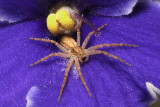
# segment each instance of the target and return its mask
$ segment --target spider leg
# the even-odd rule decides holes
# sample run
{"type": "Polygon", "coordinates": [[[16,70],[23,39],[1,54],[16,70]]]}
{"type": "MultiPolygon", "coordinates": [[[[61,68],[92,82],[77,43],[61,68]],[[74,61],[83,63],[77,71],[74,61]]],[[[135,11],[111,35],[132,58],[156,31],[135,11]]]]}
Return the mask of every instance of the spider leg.
{"type": "Polygon", "coordinates": [[[82,22],[81,20],[80,20],[77,30],[77,43],[79,47],[80,45],[80,30],[82,22]]]}
{"type": "Polygon", "coordinates": [[[78,58],[81,64],[83,64],[83,62],[82,58],[78,58]]]}
{"type": "Polygon", "coordinates": [[[121,43],[111,44],[104,43],[106,44],[102,44],[94,46],[87,48],[90,50],[94,50],[104,47],[110,47],[123,46],[127,46],[134,47],[138,47],[138,45],[125,44],[121,43]]]}
{"type": "Polygon", "coordinates": [[[65,53],[52,53],[48,55],[41,59],[30,65],[29,64],[30,67],[39,63],[53,56],[65,57],[66,58],[70,57],[70,55],[65,53]]]}
{"type": "MultiPolygon", "coordinates": [[[[88,43],[88,42],[90,38],[95,32],[96,31],[93,31],[89,33],[84,41],[82,45],[83,50],[84,49],[88,43]]],[[[108,24],[106,24],[102,25],[102,26],[98,28],[98,32],[99,31],[107,25],[108,24]]]]}
{"type": "Polygon", "coordinates": [[[38,38],[28,38],[32,40],[33,40],[46,42],[55,44],[59,49],[66,53],[67,53],[67,49],[61,45],[57,42],[53,40],[46,39],[38,38]]]}
{"type": "Polygon", "coordinates": [[[110,57],[118,60],[128,65],[128,66],[132,66],[130,64],[126,62],[122,59],[114,55],[108,53],[108,52],[96,50],[92,50],[91,52],[91,49],[88,53],[89,55],[102,54],[103,54],[110,57]]]}
{"type": "Polygon", "coordinates": [[[89,59],[89,55],[87,55],[85,61],[86,63],[89,59]]]}
{"type": "Polygon", "coordinates": [[[59,102],[64,88],[65,86],[68,75],[68,73],[74,61],[75,60],[71,57],[68,63],[67,67],[65,71],[63,82],[61,88],[58,99],[58,103],[59,102]]]}
{"type": "Polygon", "coordinates": [[[76,67],[77,70],[81,80],[87,91],[90,97],[92,97],[91,93],[90,92],[88,87],[87,86],[85,81],[83,77],[80,69],[80,65],[78,59],[75,59],[75,63],[76,67]]]}

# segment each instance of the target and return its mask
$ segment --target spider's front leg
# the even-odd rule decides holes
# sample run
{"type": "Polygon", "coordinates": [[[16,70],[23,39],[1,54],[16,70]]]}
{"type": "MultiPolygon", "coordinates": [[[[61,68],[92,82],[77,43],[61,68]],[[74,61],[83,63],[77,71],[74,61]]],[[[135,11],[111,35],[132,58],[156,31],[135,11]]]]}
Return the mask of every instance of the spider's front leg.
{"type": "Polygon", "coordinates": [[[46,39],[38,38],[28,38],[32,40],[33,40],[46,42],[55,44],[59,49],[66,53],[68,53],[67,49],[57,42],[53,40],[46,39]]]}
{"type": "Polygon", "coordinates": [[[80,30],[82,23],[81,19],[80,21],[77,29],[77,45],[80,46],[80,38],[81,34],[80,36],[80,30]]]}
{"type": "MultiPolygon", "coordinates": [[[[89,33],[83,43],[82,46],[83,49],[86,47],[90,38],[95,32],[96,31],[93,31],[89,33]]],[[[98,28],[98,32],[99,31],[107,25],[107,23],[103,25],[98,28]]]]}

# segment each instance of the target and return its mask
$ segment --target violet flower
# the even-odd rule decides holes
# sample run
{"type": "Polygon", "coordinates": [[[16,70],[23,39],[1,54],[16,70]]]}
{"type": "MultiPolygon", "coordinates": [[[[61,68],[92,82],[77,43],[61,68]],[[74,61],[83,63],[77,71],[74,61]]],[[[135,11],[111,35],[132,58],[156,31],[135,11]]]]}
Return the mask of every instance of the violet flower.
{"type": "MultiPolygon", "coordinates": [[[[153,84],[158,88],[160,88],[160,59],[160,36],[159,38],[160,30],[160,25],[159,21],[160,17],[160,3],[151,1],[137,3],[138,0],[98,0],[100,1],[92,0],[80,0],[66,1],[65,3],[69,2],[76,6],[79,11],[85,15],[83,16],[99,27],[107,22],[108,24],[105,28],[101,30],[101,35],[98,37],[93,36],[89,42],[88,47],[98,44],[107,43],[125,43],[139,45],[139,48],[128,47],[104,48],[102,49],[123,59],[133,66],[129,67],[122,63],[114,59],[101,55],[91,56],[88,62],[81,65],[81,71],[85,80],[86,81],[92,95],[92,98],[90,98],[77,74],[74,65],[70,71],[66,85],[59,104],[57,101],[64,75],[64,71],[66,67],[67,61],[62,58],[54,57],[51,58],[46,61],[32,67],[28,67],[29,65],[50,53],[60,51],[53,44],[32,41],[27,38],[32,37],[47,38],[50,34],[46,26],[46,18],[50,7],[59,2],[59,0],[28,0],[24,1],[16,0],[12,1],[8,0],[0,0],[0,18],[1,22],[0,37],[0,86],[0,106],[5,107],[16,107],[14,106],[23,107],[25,106],[30,107],[51,107],[55,106],[78,107],[82,107],[86,106],[91,107],[103,107],[107,106],[116,107],[114,106],[123,107],[134,106],[143,107],[147,106],[148,102],[152,100],[152,99],[146,87],[146,82],[149,82],[153,84]],[[111,17],[116,16],[118,17],[111,17]]],[[[82,41],[92,29],[86,25],[84,23],[81,30],[82,41]]]]}

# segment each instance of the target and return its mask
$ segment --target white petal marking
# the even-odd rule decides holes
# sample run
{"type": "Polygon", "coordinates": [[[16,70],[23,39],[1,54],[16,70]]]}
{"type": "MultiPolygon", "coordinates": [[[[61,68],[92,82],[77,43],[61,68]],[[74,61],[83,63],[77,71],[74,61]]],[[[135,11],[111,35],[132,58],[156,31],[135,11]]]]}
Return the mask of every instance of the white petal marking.
{"type": "Polygon", "coordinates": [[[157,93],[159,96],[160,94],[160,90],[151,83],[147,82],[146,81],[146,86],[148,91],[152,97],[153,99],[154,100],[149,103],[151,104],[155,103],[158,99],[157,93]]]}
{"type": "Polygon", "coordinates": [[[27,102],[26,107],[34,107],[34,104],[33,97],[35,97],[38,92],[39,94],[40,89],[39,91],[38,87],[34,86],[32,87],[31,87],[27,94],[26,98],[27,102]]]}
{"type": "Polygon", "coordinates": [[[160,1],[154,1],[153,3],[158,7],[160,8],[160,1]]]}

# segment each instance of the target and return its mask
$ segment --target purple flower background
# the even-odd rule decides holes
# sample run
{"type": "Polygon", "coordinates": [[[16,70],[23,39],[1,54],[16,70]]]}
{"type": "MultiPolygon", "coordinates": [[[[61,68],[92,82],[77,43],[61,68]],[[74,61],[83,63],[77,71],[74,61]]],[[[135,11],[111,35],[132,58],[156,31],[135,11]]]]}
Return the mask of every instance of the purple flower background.
{"type": "MultiPolygon", "coordinates": [[[[11,0],[0,0],[0,27],[0,72],[0,104],[4,107],[23,107],[27,105],[32,107],[51,107],[55,106],[78,107],[86,106],[91,107],[98,106],[103,107],[107,106],[116,107],[114,106],[123,107],[133,106],[140,107],[146,107],[151,98],[146,88],[145,82],[151,82],[160,89],[160,72],[160,55],[160,36],[159,38],[160,30],[160,3],[150,1],[137,3],[137,0],[123,0],[119,3],[118,0],[100,0],[97,2],[94,0],[87,0],[84,4],[84,0],[74,0],[73,4],[79,9],[81,13],[86,13],[83,15],[97,26],[100,26],[106,23],[109,23],[105,28],[101,30],[102,34],[98,37],[92,36],[87,47],[99,44],[106,43],[125,43],[139,45],[139,48],[131,47],[125,47],[103,48],[102,49],[123,59],[133,66],[130,67],[116,60],[103,55],[99,55],[91,56],[88,62],[81,65],[81,71],[93,97],[90,98],[77,74],[74,65],[69,73],[68,79],[61,99],[59,103],[57,101],[64,75],[64,71],[68,60],[64,60],[63,58],[53,57],[39,64],[32,67],[27,67],[32,63],[49,54],[60,51],[57,47],[52,44],[29,40],[28,37],[48,38],[50,34],[46,27],[46,17],[48,13],[48,8],[59,1],[31,0],[27,0],[23,2],[19,0],[9,1],[11,0]],[[28,104],[30,99],[30,105],[28,104]]],[[[87,35],[92,29],[83,23],[81,31],[82,31],[82,42],[87,35]]]]}

